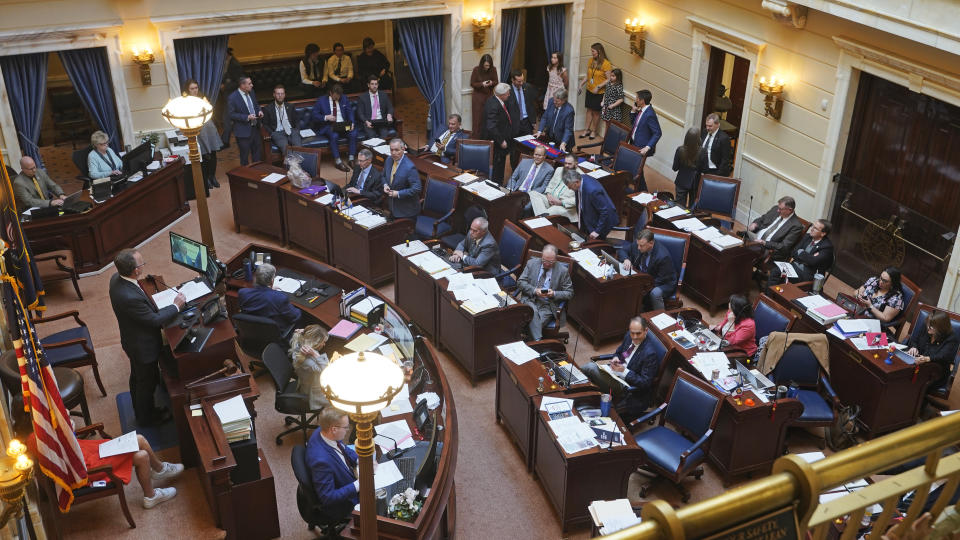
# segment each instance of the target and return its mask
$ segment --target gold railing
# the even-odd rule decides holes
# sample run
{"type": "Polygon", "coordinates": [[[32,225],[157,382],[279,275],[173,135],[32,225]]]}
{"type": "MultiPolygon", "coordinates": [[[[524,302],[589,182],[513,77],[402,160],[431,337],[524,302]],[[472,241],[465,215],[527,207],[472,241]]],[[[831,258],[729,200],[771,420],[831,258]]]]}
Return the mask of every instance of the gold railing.
{"type": "MultiPolygon", "coordinates": [[[[884,509],[874,524],[870,538],[879,539],[891,522],[900,496],[914,490],[918,491],[903,521],[903,527],[909,527],[920,515],[931,487],[937,480],[946,482],[942,493],[930,510],[934,522],[944,514],[942,523],[936,526],[937,532],[958,530],[955,509],[945,509],[948,501],[960,485],[960,453],[941,458],[943,448],[960,443],[960,413],[927,421],[856,446],[811,463],[791,454],[775,461],[771,475],[739,486],[712,498],[674,510],[667,502],[659,500],[645,503],[642,512],[643,523],[604,537],[613,540],[640,539],[692,539],[720,533],[793,507],[800,531],[809,531],[815,539],[823,539],[833,523],[859,524],[869,506],[880,504],[884,509]],[[926,456],[924,464],[823,504],[819,504],[819,494],[901,464],[926,456]]],[[[844,528],[843,538],[856,538],[858,524],[844,528]]]]}

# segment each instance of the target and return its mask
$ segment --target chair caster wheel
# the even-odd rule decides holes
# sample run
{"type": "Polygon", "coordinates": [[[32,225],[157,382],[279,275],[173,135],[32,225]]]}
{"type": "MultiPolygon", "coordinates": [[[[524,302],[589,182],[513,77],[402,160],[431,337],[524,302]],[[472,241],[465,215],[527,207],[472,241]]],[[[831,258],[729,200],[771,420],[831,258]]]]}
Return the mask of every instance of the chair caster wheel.
{"type": "Polygon", "coordinates": [[[283,443],[282,438],[278,437],[275,440],[277,446],[281,446],[283,443]]]}
{"type": "Polygon", "coordinates": [[[295,419],[289,416],[285,418],[284,422],[286,426],[288,426],[292,425],[295,421],[295,419]]]}
{"type": "Polygon", "coordinates": [[[564,344],[569,344],[569,338],[564,338],[563,341],[564,344]]]}

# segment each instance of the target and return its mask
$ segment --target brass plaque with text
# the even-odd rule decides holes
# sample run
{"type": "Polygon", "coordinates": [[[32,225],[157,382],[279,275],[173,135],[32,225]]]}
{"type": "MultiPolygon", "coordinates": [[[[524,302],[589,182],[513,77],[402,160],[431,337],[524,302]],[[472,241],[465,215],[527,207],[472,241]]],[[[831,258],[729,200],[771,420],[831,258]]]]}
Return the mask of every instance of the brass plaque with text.
{"type": "Polygon", "coordinates": [[[707,540],[797,540],[801,537],[795,511],[795,505],[791,505],[727,529],[703,539],[707,540]]]}

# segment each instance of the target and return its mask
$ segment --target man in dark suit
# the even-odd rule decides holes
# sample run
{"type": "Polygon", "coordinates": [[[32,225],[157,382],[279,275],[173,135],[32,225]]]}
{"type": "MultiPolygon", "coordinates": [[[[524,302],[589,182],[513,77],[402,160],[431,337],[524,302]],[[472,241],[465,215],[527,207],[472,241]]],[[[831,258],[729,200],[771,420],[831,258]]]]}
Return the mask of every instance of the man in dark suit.
{"type": "Polygon", "coordinates": [[[785,196],[778,200],[778,204],[748,226],[748,230],[756,234],[757,241],[762,245],[765,250],[769,250],[774,261],[785,261],[790,257],[791,251],[803,233],[803,225],[795,214],[795,200],[791,197],[785,196]]]}
{"type": "Polygon", "coordinates": [[[494,275],[501,271],[501,262],[498,242],[489,231],[489,224],[487,218],[477,217],[472,222],[466,237],[458,243],[454,252],[450,257],[450,262],[460,263],[462,267],[473,266],[481,267],[485,271],[494,275]]]}
{"type": "Polygon", "coordinates": [[[580,230],[588,234],[590,239],[605,238],[609,232],[619,221],[615,206],[603,186],[595,179],[587,175],[581,175],[579,171],[575,169],[563,171],[563,180],[567,187],[577,192],[577,200],[580,230]]]}
{"type": "Polygon", "coordinates": [[[536,341],[542,339],[542,327],[551,320],[560,308],[560,302],[572,300],[574,293],[573,285],[569,273],[568,265],[561,263],[557,263],[557,248],[551,244],[547,244],[542,251],[541,258],[532,257],[527,262],[518,282],[518,288],[521,302],[533,308],[533,317],[529,324],[529,328],[531,339],[536,341]]]}
{"type": "Polygon", "coordinates": [[[334,158],[336,168],[347,173],[351,169],[340,159],[339,141],[342,136],[348,139],[349,162],[353,162],[357,149],[357,134],[354,123],[354,113],[348,99],[343,94],[343,88],[338,84],[334,84],[327,96],[318,98],[311,112],[311,116],[315,133],[319,136],[326,137],[329,141],[330,151],[334,158]]]}
{"type": "Polygon", "coordinates": [[[732,153],[731,140],[728,134],[720,130],[720,119],[716,113],[710,113],[705,120],[705,129],[701,136],[702,146],[706,152],[707,166],[703,173],[727,177],[732,173],[732,153]]]}
{"type": "Polygon", "coordinates": [[[646,339],[648,332],[645,320],[641,316],[630,319],[629,330],[608,365],[629,387],[623,392],[617,392],[623,385],[612,380],[612,376],[601,369],[597,362],[590,362],[581,368],[582,372],[604,393],[612,391],[614,395],[620,395],[615,407],[626,423],[640,416],[649,408],[654,397],[656,378],[662,358],[654,348],[652,341],[646,339]]]}
{"type": "Polygon", "coordinates": [[[518,120],[516,111],[510,112],[507,105],[510,92],[510,86],[504,83],[498,83],[494,89],[494,96],[488,98],[484,105],[483,115],[484,119],[484,138],[492,141],[494,157],[493,162],[492,180],[499,184],[503,184],[506,160],[513,146],[513,138],[518,120]]]}
{"type": "Polygon", "coordinates": [[[283,335],[287,335],[301,317],[302,313],[298,308],[292,305],[286,293],[272,288],[276,273],[275,267],[266,263],[261,263],[254,272],[254,280],[255,286],[251,288],[241,288],[238,292],[239,305],[241,312],[270,319],[276,323],[283,335]]]}
{"type": "Polygon", "coordinates": [[[225,66],[220,86],[220,90],[215,109],[215,116],[222,121],[223,125],[221,136],[224,150],[229,147],[229,141],[233,128],[233,121],[230,116],[227,103],[228,97],[237,90],[240,78],[244,75],[242,66],[233,54],[233,49],[228,47],[224,62],[225,66]]]}
{"type": "Polygon", "coordinates": [[[345,189],[348,195],[361,196],[371,201],[375,206],[379,206],[384,197],[383,182],[383,173],[379,169],[372,167],[373,154],[369,149],[364,148],[359,151],[356,166],[353,170],[352,176],[345,189]]]}
{"type": "Polygon", "coordinates": [[[143,268],[146,264],[141,254],[134,249],[124,249],[113,259],[118,272],[110,278],[109,294],[112,307],[118,322],[122,347],[130,362],[131,369],[129,385],[135,416],[139,426],[159,425],[170,419],[170,413],[154,407],[154,393],[160,381],[159,361],[163,355],[164,345],[160,330],[173,321],[187,301],[182,293],[177,294],[172,304],[159,310],[137,282],[144,274],[143,268]]]}
{"type": "MultiPolygon", "coordinates": [[[[508,100],[508,109],[519,111],[518,120],[514,136],[528,135],[532,134],[537,123],[536,118],[538,103],[538,92],[536,88],[525,82],[525,77],[522,71],[516,70],[511,73],[510,94],[508,100]]],[[[511,167],[515,168],[520,158],[520,151],[514,151],[511,155],[511,167]]]]}
{"type": "Polygon", "coordinates": [[[467,136],[461,128],[461,115],[453,113],[448,116],[448,129],[434,140],[433,144],[423,147],[421,151],[437,155],[440,159],[441,163],[447,164],[455,161],[457,152],[457,141],[461,139],[466,139],[467,136]]]}
{"type": "Polygon", "coordinates": [[[535,134],[536,138],[544,137],[549,141],[559,143],[558,148],[565,153],[568,149],[573,149],[575,138],[574,129],[575,109],[567,102],[567,90],[559,89],[555,93],[541,120],[539,129],[535,134]]]}
{"type": "MultiPolygon", "coordinates": [[[[656,145],[661,137],[662,133],[657,114],[651,105],[652,94],[647,88],[637,92],[635,102],[632,107],[631,114],[632,130],[627,142],[640,148],[640,153],[648,158],[655,154],[656,145]]],[[[643,168],[640,169],[637,189],[641,191],[647,191],[643,168]]]]}
{"type": "Polygon", "coordinates": [[[237,91],[229,95],[228,106],[229,115],[233,122],[233,132],[238,145],[240,160],[241,165],[247,165],[252,157],[253,162],[260,161],[262,152],[259,128],[259,122],[263,115],[257,104],[255,95],[252,94],[253,84],[250,77],[244,76],[240,78],[237,91]]]}
{"type": "MultiPolygon", "coordinates": [[[[799,277],[787,279],[793,283],[811,281],[817,273],[823,274],[830,269],[834,261],[834,248],[828,236],[832,228],[831,222],[821,219],[814,222],[793,253],[790,263],[799,277]]],[[[768,288],[784,282],[783,273],[774,265],[770,265],[769,271],[768,288]]]]}
{"type": "Polygon", "coordinates": [[[261,108],[263,115],[263,125],[271,137],[273,142],[279,149],[281,154],[285,156],[288,145],[300,146],[302,142],[300,131],[300,120],[295,107],[291,104],[285,102],[285,86],[278,85],[273,89],[274,102],[265,105],[261,108]]]}
{"type": "Polygon", "coordinates": [[[320,506],[324,521],[347,520],[358,502],[359,481],[357,477],[358,456],[355,451],[345,446],[342,441],[350,430],[350,423],[347,414],[332,407],[326,407],[319,418],[320,429],[314,431],[307,445],[306,460],[311,472],[312,481],[320,506]]]}
{"type": "Polygon", "coordinates": [[[400,139],[396,138],[390,141],[390,156],[386,159],[383,170],[385,176],[384,180],[383,191],[388,198],[387,205],[391,215],[395,218],[413,218],[420,213],[420,195],[422,188],[419,174],[410,158],[405,156],[404,142],[400,139]]]}
{"type": "Polygon", "coordinates": [[[676,292],[678,278],[673,262],[667,249],[655,241],[654,233],[648,229],[644,229],[637,235],[636,242],[626,242],[618,250],[618,258],[622,261],[621,266],[624,271],[636,270],[637,272],[649,274],[653,277],[653,289],[644,297],[645,310],[661,310],[665,308],[663,298],[676,292]]]}
{"type": "Polygon", "coordinates": [[[370,74],[367,81],[368,92],[360,95],[357,100],[357,112],[358,128],[362,137],[366,139],[377,137],[387,140],[397,134],[394,124],[394,109],[389,97],[385,92],[379,90],[379,76],[370,74]]]}

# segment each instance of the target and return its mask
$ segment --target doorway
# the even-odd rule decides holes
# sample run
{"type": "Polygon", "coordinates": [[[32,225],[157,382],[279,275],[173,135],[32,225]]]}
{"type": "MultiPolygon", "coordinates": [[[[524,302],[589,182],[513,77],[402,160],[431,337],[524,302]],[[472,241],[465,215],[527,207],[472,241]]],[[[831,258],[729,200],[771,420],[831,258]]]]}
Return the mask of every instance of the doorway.
{"type": "Polygon", "coordinates": [[[702,130],[707,114],[716,113],[720,118],[720,129],[729,135],[734,146],[734,159],[736,155],[736,146],[742,124],[745,100],[748,83],[750,62],[745,58],[737,56],[715,46],[711,46],[703,103],[704,107],[699,126],[702,130]]]}

